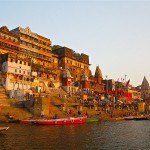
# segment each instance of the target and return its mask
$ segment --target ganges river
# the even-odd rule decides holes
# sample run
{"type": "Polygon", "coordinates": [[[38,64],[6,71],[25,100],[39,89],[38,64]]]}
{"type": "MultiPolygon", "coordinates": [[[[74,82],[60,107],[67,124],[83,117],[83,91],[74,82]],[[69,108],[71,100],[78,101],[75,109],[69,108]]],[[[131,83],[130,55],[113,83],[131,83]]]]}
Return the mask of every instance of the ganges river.
{"type": "Polygon", "coordinates": [[[131,120],[133,121],[110,121],[94,123],[86,123],[78,125],[53,125],[47,126],[33,125],[17,124],[13,124],[1,123],[0,126],[11,126],[8,130],[3,133],[0,133],[0,150],[150,150],[150,120],[144,121],[137,121],[131,120]]]}

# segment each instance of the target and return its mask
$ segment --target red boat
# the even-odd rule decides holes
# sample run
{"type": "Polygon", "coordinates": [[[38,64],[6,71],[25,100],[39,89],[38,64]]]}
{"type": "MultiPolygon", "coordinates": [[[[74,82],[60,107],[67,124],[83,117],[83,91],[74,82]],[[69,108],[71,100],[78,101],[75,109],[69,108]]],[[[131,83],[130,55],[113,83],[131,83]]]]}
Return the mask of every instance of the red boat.
{"type": "Polygon", "coordinates": [[[76,118],[70,117],[72,118],[67,118],[55,119],[41,120],[37,120],[33,121],[33,123],[41,125],[58,125],[73,124],[80,124],[84,123],[87,117],[80,117],[76,118]]]}
{"type": "Polygon", "coordinates": [[[29,124],[35,122],[37,120],[20,120],[20,123],[25,124],[29,124]]]}

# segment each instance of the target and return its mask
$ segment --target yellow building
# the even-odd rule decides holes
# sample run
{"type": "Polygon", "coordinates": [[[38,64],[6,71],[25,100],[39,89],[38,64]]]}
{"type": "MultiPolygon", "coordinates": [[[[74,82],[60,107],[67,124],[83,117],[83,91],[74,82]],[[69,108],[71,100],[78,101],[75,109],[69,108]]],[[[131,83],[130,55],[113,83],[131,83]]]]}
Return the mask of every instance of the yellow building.
{"type": "Polygon", "coordinates": [[[138,111],[142,113],[145,112],[145,102],[142,102],[138,103],[138,111]]]}

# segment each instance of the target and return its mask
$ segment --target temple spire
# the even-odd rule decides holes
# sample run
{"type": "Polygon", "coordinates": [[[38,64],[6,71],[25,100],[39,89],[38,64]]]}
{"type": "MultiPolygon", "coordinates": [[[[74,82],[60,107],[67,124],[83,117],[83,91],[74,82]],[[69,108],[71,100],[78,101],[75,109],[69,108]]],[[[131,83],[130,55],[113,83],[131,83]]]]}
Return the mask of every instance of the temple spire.
{"type": "Polygon", "coordinates": [[[95,78],[97,82],[97,83],[101,84],[102,80],[103,76],[102,78],[102,73],[99,67],[99,64],[96,68],[95,74],[95,78]]]}
{"type": "Polygon", "coordinates": [[[141,87],[142,90],[148,90],[149,88],[149,84],[145,76],[144,76],[141,87]]]}

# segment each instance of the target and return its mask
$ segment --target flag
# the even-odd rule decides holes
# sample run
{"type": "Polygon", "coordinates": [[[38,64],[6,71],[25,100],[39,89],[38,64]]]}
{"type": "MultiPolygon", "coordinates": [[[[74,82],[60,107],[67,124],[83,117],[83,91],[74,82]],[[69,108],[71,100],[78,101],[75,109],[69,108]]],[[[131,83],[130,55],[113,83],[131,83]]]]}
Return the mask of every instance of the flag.
{"type": "Polygon", "coordinates": [[[127,81],[125,86],[128,86],[130,82],[130,80],[127,81]]]}

